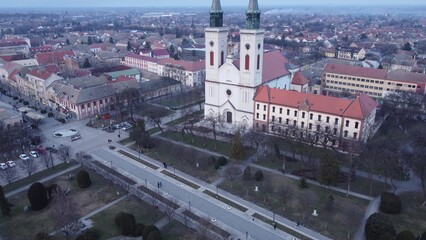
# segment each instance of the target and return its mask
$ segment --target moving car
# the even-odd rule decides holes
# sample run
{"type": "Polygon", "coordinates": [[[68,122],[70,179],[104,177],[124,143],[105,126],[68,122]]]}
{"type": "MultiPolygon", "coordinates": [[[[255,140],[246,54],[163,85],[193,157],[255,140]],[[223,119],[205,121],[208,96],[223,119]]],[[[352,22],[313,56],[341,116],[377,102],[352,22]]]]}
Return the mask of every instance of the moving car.
{"type": "Polygon", "coordinates": [[[30,151],[30,155],[35,158],[38,158],[39,156],[39,154],[35,151],[30,151]]]}
{"type": "Polygon", "coordinates": [[[19,158],[23,160],[29,160],[30,159],[26,154],[22,154],[18,156],[20,157],[19,158]]]}
{"type": "Polygon", "coordinates": [[[73,141],[75,141],[81,139],[81,135],[79,134],[77,134],[71,137],[72,142],[73,141]]]}
{"type": "Polygon", "coordinates": [[[15,167],[16,165],[14,161],[8,161],[6,162],[9,167],[15,167]]]}
{"type": "Polygon", "coordinates": [[[0,168],[3,169],[3,170],[8,168],[8,165],[5,163],[0,163],[0,168]]]}

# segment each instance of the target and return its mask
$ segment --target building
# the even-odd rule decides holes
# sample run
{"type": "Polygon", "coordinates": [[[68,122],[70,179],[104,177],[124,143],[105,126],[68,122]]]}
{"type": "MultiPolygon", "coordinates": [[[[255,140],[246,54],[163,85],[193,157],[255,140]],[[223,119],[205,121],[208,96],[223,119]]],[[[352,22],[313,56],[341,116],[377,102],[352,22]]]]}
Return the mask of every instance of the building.
{"type": "Polygon", "coordinates": [[[10,105],[2,102],[0,102],[0,129],[12,129],[10,128],[21,126],[23,122],[22,114],[10,105]]]}
{"type": "Polygon", "coordinates": [[[128,53],[125,57],[123,64],[129,67],[133,67],[142,70],[158,74],[158,66],[159,59],[150,57],[148,56],[144,56],[133,53],[128,53]]]}
{"type": "Polygon", "coordinates": [[[205,79],[205,61],[192,62],[172,59],[160,59],[157,64],[158,70],[157,75],[162,76],[169,77],[181,82],[184,85],[192,87],[199,86],[203,84],[205,79]]]}
{"type": "Polygon", "coordinates": [[[327,96],[310,94],[294,91],[270,88],[267,86],[262,86],[257,89],[254,99],[255,113],[254,126],[272,134],[282,135],[289,134],[301,139],[311,139],[316,142],[325,141],[327,145],[335,145],[340,143],[342,139],[361,141],[365,142],[371,134],[374,125],[377,105],[376,101],[367,95],[363,94],[358,95],[354,100],[345,99],[327,96]]]}
{"type": "Polygon", "coordinates": [[[52,106],[52,102],[47,100],[49,100],[47,92],[48,87],[53,83],[53,82],[64,79],[62,77],[50,72],[45,68],[36,68],[26,73],[26,77],[33,87],[33,88],[35,92],[29,94],[31,95],[29,96],[34,95],[36,100],[45,103],[43,104],[48,104],[51,108],[52,106]]]}
{"type": "Polygon", "coordinates": [[[425,94],[426,78],[425,74],[400,71],[396,71],[380,69],[375,69],[335,64],[327,64],[324,68],[321,86],[323,93],[332,95],[344,92],[353,94],[360,93],[366,94],[375,98],[381,98],[390,92],[394,92],[407,91],[425,94]]]}

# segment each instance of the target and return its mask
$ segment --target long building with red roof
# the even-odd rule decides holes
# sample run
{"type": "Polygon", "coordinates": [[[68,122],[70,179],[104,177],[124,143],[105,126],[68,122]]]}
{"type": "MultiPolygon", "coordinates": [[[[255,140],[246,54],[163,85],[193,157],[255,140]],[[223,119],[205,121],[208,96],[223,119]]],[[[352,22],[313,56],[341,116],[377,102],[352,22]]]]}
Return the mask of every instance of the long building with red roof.
{"type": "Polygon", "coordinates": [[[354,94],[357,93],[363,93],[375,98],[381,98],[392,92],[398,92],[405,91],[426,94],[426,74],[387,70],[381,69],[375,69],[367,68],[336,64],[327,64],[324,69],[322,80],[322,86],[324,93],[332,95],[336,93],[346,92],[354,94]]]}
{"type": "Polygon", "coordinates": [[[287,134],[291,134],[295,137],[300,138],[312,139],[314,141],[327,141],[326,144],[335,145],[339,143],[341,139],[361,140],[365,142],[370,135],[374,122],[376,113],[377,103],[374,99],[365,94],[360,94],[356,98],[351,100],[328,96],[310,94],[301,92],[270,88],[267,86],[261,86],[257,90],[254,100],[255,105],[254,124],[256,128],[260,128],[264,131],[279,135],[287,134]]]}

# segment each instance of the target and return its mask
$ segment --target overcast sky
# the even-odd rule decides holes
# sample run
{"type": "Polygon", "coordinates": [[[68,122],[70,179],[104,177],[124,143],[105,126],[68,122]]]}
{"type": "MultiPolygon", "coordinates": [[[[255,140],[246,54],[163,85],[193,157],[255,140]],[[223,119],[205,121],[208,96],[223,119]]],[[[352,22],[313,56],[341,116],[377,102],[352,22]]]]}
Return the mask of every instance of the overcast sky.
{"type": "MultiPolygon", "coordinates": [[[[173,6],[188,7],[193,6],[195,7],[210,6],[212,0],[68,0],[64,1],[58,0],[54,1],[50,0],[0,0],[2,7],[31,7],[29,8],[38,7],[44,8],[45,7],[150,7],[154,6],[159,7],[169,7],[173,6]]],[[[340,0],[302,0],[304,1],[296,0],[259,0],[260,7],[265,6],[304,5],[329,5],[331,4],[344,5],[414,5],[419,4],[426,5],[426,0],[407,0],[403,1],[397,0],[358,0],[354,1],[340,0]]],[[[222,6],[244,6],[248,5],[249,0],[221,0],[222,6]]]]}

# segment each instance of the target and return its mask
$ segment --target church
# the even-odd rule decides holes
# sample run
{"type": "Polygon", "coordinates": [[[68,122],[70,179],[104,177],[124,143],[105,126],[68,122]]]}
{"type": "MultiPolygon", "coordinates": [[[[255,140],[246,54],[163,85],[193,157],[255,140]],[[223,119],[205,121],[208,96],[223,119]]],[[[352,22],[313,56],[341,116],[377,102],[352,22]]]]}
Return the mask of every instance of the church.
{"type": "MultiPolygon", "coordinates": [[[[244,28],[240,30],[239,56],[234,56],[233,43],[228,43],[228,35],[229,29],[223,25],[223,12],[221,6],[220,0],[213,0],[210,15],[210,27],[205,29],[206,63],[205,98],[205,117],[210,116],[221,116],[228,127],[244,125],[248,127],[253,126],[254,104],[253,99],[258,87],[262,85],[267,85],[274,88],[291,90],[293,75],[286,67],[289,63],[282,55],[280,51],[276,51],[264,52],[264,37],[265,31],[260,28],[260,12],[257,0],[250,0],[248,8],[246,12],[246,23],[244,28]]],[[[304,81],[298,81],[295,87],[303,89],[307,87],[308,82],[305,78],[304,81]]]]}

